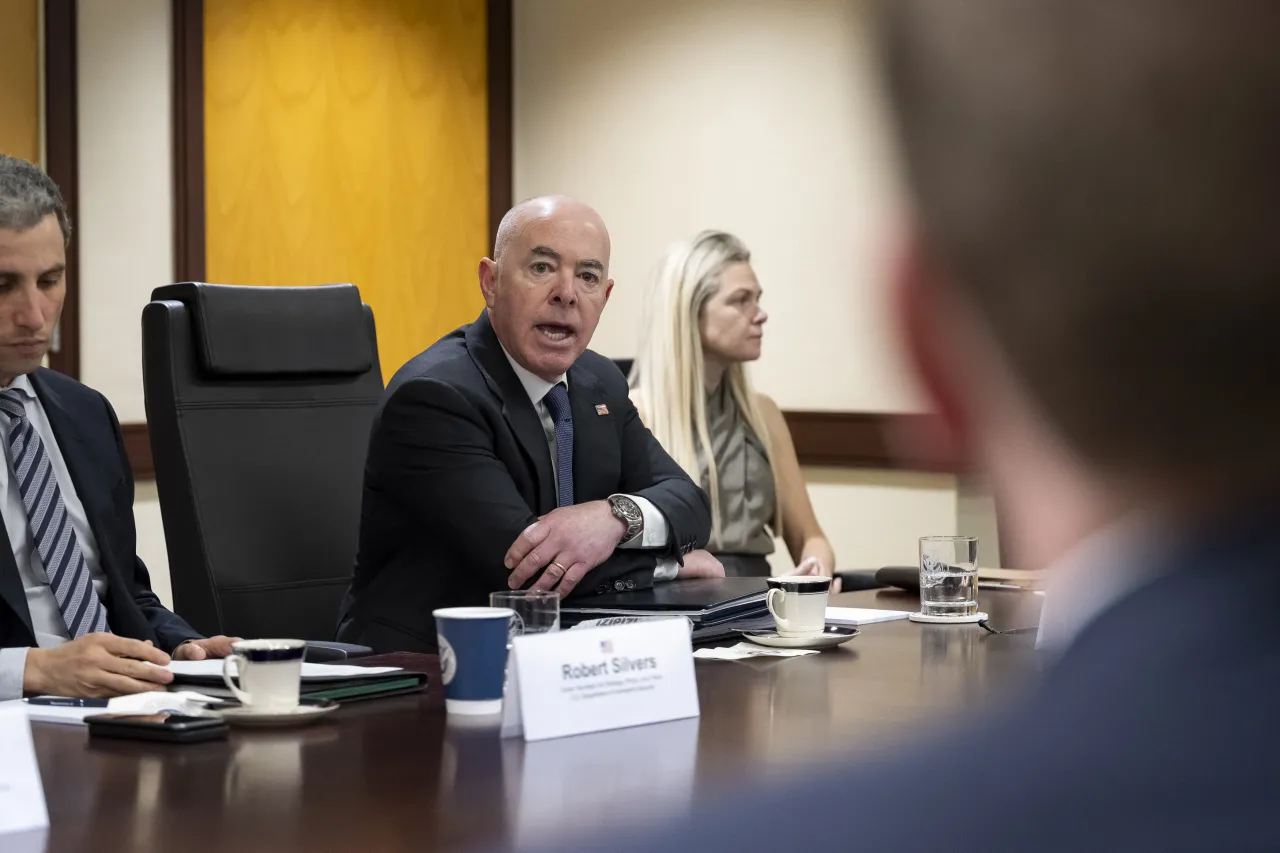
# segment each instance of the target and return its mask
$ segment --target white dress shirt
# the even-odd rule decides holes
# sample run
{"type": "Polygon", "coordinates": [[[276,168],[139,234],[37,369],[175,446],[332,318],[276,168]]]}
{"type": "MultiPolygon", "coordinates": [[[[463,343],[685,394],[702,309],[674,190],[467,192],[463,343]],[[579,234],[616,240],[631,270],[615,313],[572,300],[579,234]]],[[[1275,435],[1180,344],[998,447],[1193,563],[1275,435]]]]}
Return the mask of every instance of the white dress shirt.
{"type": "MultiPolygon", "coordinates": [[[[70,639],[66,624],[46,575],[30,529],[19,486],[9,454],[9,441],[12,425],[8,417],[0,414],[0,435],[5,461],[0,468],[0,506],[8,539],[23,586],[37,644],[43,648],[56,646],[70,639]]],[[[47,417],[28,376],[22,375],[0,391],[16,388],[23,391],[25,411],[47,454],[69,518],[87,566],[94,589],[105,606],[108,580],[100,568],[98,546],[47,417]]],[[[28,648],[0,649],[0,700],[20,698],[28,648]]]]}
{"type": "Polygon", "coordinates": [[[1055,654],[1062,652],[1097,617],[1128,594],[1152,578],[1152,572],[1157,564],[1162,540],[1160,531],[1166,529],[1153,514],[1135,514],[1103,528],[1085,539],[1054,564],[1047,572],[1048,583],[1041,612],[1036,648],[1055,654]]]}
{"type": "MultiPolygon", "coordinates": [[[[557,458],[554,420],[542,398],[557,384],[567,384],[565,375],[558,376],[555,381],[549,382],[523,368],[503,346],[503,352],[538,414],[548,444],[551,461],[557,458]]],[[[636,495],[626,495],[639,506],[643,517],[643,530],[639,535],[619,545],[623,549],[645,549],[666,547],[670,537],[667,519],[651,501],[636,495]]],[[[654,576],[655,582],[675,579],[679,570],[679,563],[673,558],[663,558],[658,561],[654,576]]],[[[553,463],[553,478],[558,489],[558,476],[553,463]]]]}

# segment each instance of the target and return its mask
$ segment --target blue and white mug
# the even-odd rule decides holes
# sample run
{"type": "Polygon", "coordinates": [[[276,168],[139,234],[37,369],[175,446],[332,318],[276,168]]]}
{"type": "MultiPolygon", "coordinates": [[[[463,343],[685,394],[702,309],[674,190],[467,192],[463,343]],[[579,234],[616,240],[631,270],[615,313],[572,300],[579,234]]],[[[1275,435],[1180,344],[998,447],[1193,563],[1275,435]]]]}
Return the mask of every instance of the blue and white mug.
{"type": "Polygon", "coordinates": [[[440,659],[447,711],[451,713],[478,715],[499,713],[501,709],[507,659],[508,632],[515,612],[508,608],[486,607],[453,607],[433,610],[436,622],[440,659]]]}

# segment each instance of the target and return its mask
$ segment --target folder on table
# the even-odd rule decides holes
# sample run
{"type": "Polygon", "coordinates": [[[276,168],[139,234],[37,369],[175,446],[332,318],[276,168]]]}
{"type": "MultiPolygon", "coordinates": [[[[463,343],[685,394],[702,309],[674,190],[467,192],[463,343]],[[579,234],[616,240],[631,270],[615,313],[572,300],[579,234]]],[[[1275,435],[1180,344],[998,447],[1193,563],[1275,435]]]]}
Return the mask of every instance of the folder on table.
{"type": "MultiPolygon", "coordinates": [[[[419,691],[426,688],[429,679],[425,673],[406,670],[400,667],[383,667],[311,663],[303,662],[300,694],[301,698],[330,699],[341,703],[390,696],[419,691]]],[[[175,674],[173,685],[193,689],[210,696],[234,701],[234,696],[222,680],[222,660],[174,661],[167,667],[175,674]]]]}

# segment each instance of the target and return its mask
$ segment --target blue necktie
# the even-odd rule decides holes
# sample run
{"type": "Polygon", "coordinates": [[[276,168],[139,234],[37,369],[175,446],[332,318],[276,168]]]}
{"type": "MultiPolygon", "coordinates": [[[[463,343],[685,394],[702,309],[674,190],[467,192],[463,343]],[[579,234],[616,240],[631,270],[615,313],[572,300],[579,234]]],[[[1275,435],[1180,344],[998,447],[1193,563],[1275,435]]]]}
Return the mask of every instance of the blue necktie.
{"type": "Polygon", "coordinates": [[[551,415],[555,426],[556,452],[556,471],[558,498],[558,507],[570,506],[574,503],[573,480],[573,430],[572,413],[567,390],[563,384],[557,384],[543,397],[543,401],[551,415]]]}
{"type": "Polygon", "coordinates": [[[72,640],[89,633],[108,631],[107,614],[92,585],[89,573],[48,456],[39,437],[26,415],[22,390],[12,388],[0,393],[0,411],[10,419],[9,458],[18,482],[30,530],[47,578],[72,640]]]}

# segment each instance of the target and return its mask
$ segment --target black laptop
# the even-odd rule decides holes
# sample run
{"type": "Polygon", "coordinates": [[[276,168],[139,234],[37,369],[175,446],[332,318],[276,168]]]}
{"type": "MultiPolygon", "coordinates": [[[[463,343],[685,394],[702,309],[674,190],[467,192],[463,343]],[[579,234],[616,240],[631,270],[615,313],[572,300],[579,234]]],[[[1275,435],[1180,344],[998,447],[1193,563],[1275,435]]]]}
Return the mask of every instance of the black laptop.
{"type": "Polygon", "coordinates": [[[602,594],[574,599],[561,606],[562,619],[567,623],[609,616],[637,616],[682,615],[687,617],[697,626],[729,621],[765,611],[766,577],[727,577],[678,580],[657,583],[650,589],[602,594]]]}

